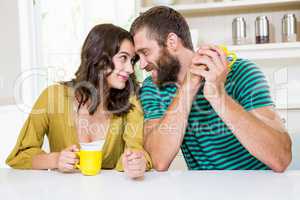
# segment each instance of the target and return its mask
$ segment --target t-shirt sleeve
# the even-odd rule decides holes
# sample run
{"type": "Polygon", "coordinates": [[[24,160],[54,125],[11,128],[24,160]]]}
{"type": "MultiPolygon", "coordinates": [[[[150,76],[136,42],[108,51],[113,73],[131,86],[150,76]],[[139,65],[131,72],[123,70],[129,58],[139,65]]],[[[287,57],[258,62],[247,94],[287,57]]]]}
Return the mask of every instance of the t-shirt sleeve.
{"type": "Polygon", "coordinates": [[[272,100],[270,93],[270,88],[268,84],[265,76],[261,70],[253,63],[247,60],[241,62],[235,71],[239,72],[235,74],[235,92],[236,100],[248,111],[258,108],[268,106],[274,106],[274,102],[272,100]]]}
{"type": "Polygon", "coordinates": [[[156,119],[162,118],[164,114],[166,109],[162,102],[162,99],[160,95],[159,90],[156,85],[153,84],[152,80],[148,77],[144,82],[142,88],[140,89],[139,96],[144,113],[144,118],[145,120],[156,119]]]}

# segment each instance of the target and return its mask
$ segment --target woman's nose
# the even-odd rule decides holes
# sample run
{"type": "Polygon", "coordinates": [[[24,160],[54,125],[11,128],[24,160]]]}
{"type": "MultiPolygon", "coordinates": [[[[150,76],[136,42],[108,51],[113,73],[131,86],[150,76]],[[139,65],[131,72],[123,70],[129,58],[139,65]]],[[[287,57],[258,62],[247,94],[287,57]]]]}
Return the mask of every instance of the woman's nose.
{"type": "Polygon", "coordinates": [[[134,71],[133,66],[130,62],[128,65],[127,64],[125,70],[128,74],[132,74],[134,71]]]}

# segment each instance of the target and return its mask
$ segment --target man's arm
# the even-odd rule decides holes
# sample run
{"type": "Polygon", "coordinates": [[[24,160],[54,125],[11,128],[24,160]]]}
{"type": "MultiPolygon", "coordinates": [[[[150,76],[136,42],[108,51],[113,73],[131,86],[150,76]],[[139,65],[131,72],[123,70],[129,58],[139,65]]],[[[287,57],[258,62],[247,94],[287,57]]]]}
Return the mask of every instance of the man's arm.
{"type": "Polygon", "coordinates": [[[187,77],[185,81],[182,86],[178,88],[178,92],[162,118],[160,119],[155,119],[147,120],[144,125],[144,145],[147,152],[149,152],[153,162],[153,166],[156,170],[161,171],[167,170],[180,148],[187,125],[188,118],[192,105],[192,101],[200,86],[201,78],[197,77],[187,77]]]}
{"type": "Polygon", "coordinates": [[[241,143],[252,155],[271,168],[274,172],[283,172],[288,166],[292,159],[291,146],[291,140],[280,119],[276,112],[270,106],[254,109],[248,112],[240,105],[234,101],[227,93],[225,98],[219,98],[226,101],[222,103],[220,102],[212,105],[227,126],[229,126],[233,133],[241,143]],[[226,110],[222,110],[221,105],[225,106],[226,110]]]}
{"type": "MultiPolygon", "coordinates": [[[[226,77],[229,72],[228,68],[226,64],[224,52],[217,48],[211,46],[207,46],[197,51],[201,56],[198,61],[199,64],[203,64],[207,66],[208,70],[194,68],[192,72],[202,77],[206,80],[204,87],[204,94],[214,109],[244,147],[255,157],[270,167],[273,171],[280,172],[284,171],[291,161],[291,139],[284,129],[281,121],[277,114],[268,106],[258,106],[261,108],[255,108],[248,112],[245,108],[238,103],[227,94],[224,85],[226,77]]],[[[257,88],[253,85],[250,92],[254,92],[252,96],[248,94],[244,98],[249,100],[254,104],[259,105],[259,101],[255,103],[255,92],[257,88]]]]}

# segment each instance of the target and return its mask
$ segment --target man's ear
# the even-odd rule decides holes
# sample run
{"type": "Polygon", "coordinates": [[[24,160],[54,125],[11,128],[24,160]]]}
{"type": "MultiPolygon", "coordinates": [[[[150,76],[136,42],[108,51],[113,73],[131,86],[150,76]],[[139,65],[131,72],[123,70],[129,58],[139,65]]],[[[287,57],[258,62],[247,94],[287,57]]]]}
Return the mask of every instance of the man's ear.
{"type": "Polygon", "coordinates": [[[172,33],[169,33],[167,37],[166,42],[167,49],[171,52],[175,52],[177,51],[179,47],[180,39],[175,33],[171,32],[172,33]]]}

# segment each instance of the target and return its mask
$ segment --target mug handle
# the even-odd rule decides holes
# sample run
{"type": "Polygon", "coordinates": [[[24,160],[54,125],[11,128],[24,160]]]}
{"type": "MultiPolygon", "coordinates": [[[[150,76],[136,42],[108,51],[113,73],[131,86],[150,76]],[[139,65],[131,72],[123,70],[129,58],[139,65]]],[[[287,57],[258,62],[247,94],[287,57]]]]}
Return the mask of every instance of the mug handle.
{"type": "Polygon", "coordinates": [[[231,68],[234,63],[237,59],[237,56],[235,52],[232,52],[228,51],[227,47],[224,45],[219,45],[219,46],[225,53],[227,57],[228,65],[229,70],[231,70],[231,68]]]}
{"type": "MultiPolygon", "coordinates": [[[[76,162],[75,167],[80,170],[80,165],[81,164],[77,163],[76,162]]],[[[80,152],[75,152],[75,153],[79,158],[80,160],[80,152]]]]}
{"type": "Polygon", "coordinates": [[[237,57],[236,53],[232,52],[228,52],[227,56],[229,61],[228,67],[231,69],[232,66],[237,59],[237,57]]]}

